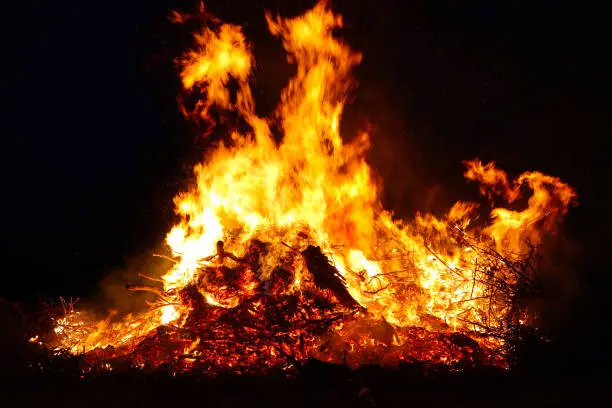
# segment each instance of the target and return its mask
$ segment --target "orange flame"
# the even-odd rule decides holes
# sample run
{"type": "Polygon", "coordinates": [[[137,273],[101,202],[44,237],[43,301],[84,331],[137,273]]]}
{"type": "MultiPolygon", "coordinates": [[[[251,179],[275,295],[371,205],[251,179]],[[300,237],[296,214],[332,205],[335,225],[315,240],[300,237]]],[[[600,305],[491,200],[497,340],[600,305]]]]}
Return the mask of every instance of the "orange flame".
{"type": "MultiPolygon", "coordinates": [[[[493,246],[502,257],[515,259],[528,253],[529,243],[536,246],[564,215],[577,196],[571,187],[557,179],[537,172],[526,172],[510,183],[506,174],[491,163],[484,165],[478,160],[466,162],[465,178],[478,182],[483,195],[499,196],[512,204],[520,197],[523,184],[533,192],[524,211],[493,208],[490,223],[482,229],[472,224],[476,203],[459,202],[443,217],[418,213],[413,221],[398,220],[381,207],[378,189],[364,156],[370,144],[369,134],[363,132],[347,144],[339,134],[339,124],[351,82],[350,71],[362,58],[332,33],[343,24],[341,17],[331,12],[323,1],[302,16],[289,19],[265,15],[271,33],[279,37],[297,71],[283,92],[276,119],[258,117],[250,86],[254,63],[249,44],[239,26],[224,24],[204,28],[195,38],[197,47],[183,56],[181,78],[186,91],[202,93],[195,113],[206,118],[212,108],[234,112],[250,126],[250,133],[232,132],[229,142],[212,151],[195,169],[197,180],[191,190],[176,197],[176,211],[182,220],[169,231],[166,241],[178,263],[163,277],[165,303],[140,316],[129,316],[116,323],[101,323],[89,330],[66,331],[61,327],[89,320],[79,311],[58,322],[59,346],[75,352],[135,341],[162,324],[183,325],[191,310],[178,300],[178,291],[197,279],[202,268],[239,261],[254,240],[270,243],[270,248],[240,283],[243,293],[252,293],[257,285],[265,284],[278,264],[294,248],[303,248],[309,244],[321,247],[344,277],[350,294],[368,311],[368,321],[383,320],[395,328],[420,328],[437,331],[480,332],[484,326],[503,330],[510,305],[494,298],[489,284],[478,274],[483,266],[487,276],[498,274],[494,258],[483,258],[478,249],[493,246]],[[274,126],[282,130],[283,140],[276,144],[269,129],[274,126]],[[238,84],[234,99],[228,85],[231,79],[238,84]]],[[[208,304],[228,308],[235,307],[242,298],[228,295],[227,288],[207,276],[199,290],[208,304]]],[[[286,290],[294,293],[305,287],[309,272],[297,264],[292,284],[286,290]]],[[[410,341],[399,330],[391,340],[396,346],[410,341]]],[[[346,327],[337,332],[348,338],[355,335],[346,327]]],[[[501,280],[514,282],[513,276],[496,276],[501,280]]]]}

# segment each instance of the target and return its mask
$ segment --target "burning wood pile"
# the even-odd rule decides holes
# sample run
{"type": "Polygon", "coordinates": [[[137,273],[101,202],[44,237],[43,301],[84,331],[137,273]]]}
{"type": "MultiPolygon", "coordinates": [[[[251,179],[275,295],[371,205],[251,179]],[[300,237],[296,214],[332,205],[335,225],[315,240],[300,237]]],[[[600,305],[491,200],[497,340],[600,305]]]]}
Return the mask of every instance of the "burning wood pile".
{"type": "MultiPolygon", "coordinates": [[[[362,57],[331,34],[343,21],[322,2],[303,15],[289,20],[266,15],[271,33],[280,37],[298,72],[283,92],[276,119],[260,118],[255,112],[250,83],[254,61],[240,27],[222,23],[204,13],[204,28],[195,37],[196,47],[181,59],[184,89],[200,98],[188,115],[212,122],[211,111],[221,109],[237,116],[251,131],[244,135],[233,129],[226,142],[217,146],[195,170],[197,180],[192,190],[176,197],[176,208],[181,220],[166,236],[172,265],[162,277],[142,276],[149,284],[127,287],[131,291],[152,291],[157,298],[145,313],[125,315],[112,314],[102,320],[65,302],[50,315],[54,330],[31,339],[57,353],[79,354],[83,372],[129,368],[166,369],[173,373],[260,373],[275,369],[296,370],[310,358],[357,367],[367,363],[390,365],[411,361],[459,370],[484,366],[506,367],[521,327],[534,325],[527,301],[541,290],[534,267],[536,249],[544,234],[552,234],[576,196],[572,188],[555,177],[528,171],[512,181],[492,163],[466,162],[465,178],[478,183],[483,196],[518,206],[526,189],[532,191],[523,210],[494,207],[487,222],[478,222],[478,204],[458,201],[443,218],[419,213],[410,221],[398,220],[380,204],[379,191],[364,157],[370,138],[365,132],[346,144],[339,135],[339,123],[346,96],[351,86],[350,70],[362,57]],[[277,143],[270,129],[282,131],[283,139],[277,143]]],[[[175,14],[176,21],[184,22],[195,17],[175,14]]]]}
{"type": "Polygon", "coordinates": [[[481,323],[471,322],[473,330],[455,331],[443,321],[432,316],[425,317],[428,327],[397,327],[370,313],[353,298],[347,289],[344,278],[318,247],[310,246],[300,252],[292,248],[268,279],[262,281],[252,272],[258,270],[257,260],[266,254],[270,245],[255,240],[242,259],[226,252],[221,241],[216,258],[228,257],[233,265],[206,265],[198,270],[192,283],[168,292],[148,286],[128,286],[131,291],[153,291],[159,295],[159,301],[151,306],[150,312],[130,320],[129,330],[124,323],[116,325],[112,316],[107,321],[92,323],[70,304],[64,303],[49,315],[56,323],[55,331],[63,345],[55,351],[70,350],[81,355],[81,369],[85,372],[139,368],[151,370],[163,369],[175,373],[196,372],[213,373],[262,373],[272,369],[295,371],[310,358],[357,367],[362,364],[395,365],[402,361],[424,363],[434,369],[440,366],[461,370],[489,366],[506,367],[521,323],[520,318],[527,312],[521,305],[539,290],[529,258],[514,262],[505,259],[493,249],[480,249],[483,266],[473,271],[472,279],[486,282],[489,287],[486,299],[489,315],[481,323]],[[181,325],[167,324],[149,329],[150,319],[156,310],[170,307],[187,310],[181,325]],[[305,267],[299,290],[294,286],[297,270],[301,266],[305,267]],[[491,312],[498,303],[506,307],[504,316],[492,316],[491,312]],[[79,350],[80,346],[98,340],[103,342],[96,348],[79,350]],[[503,281],[501,276],[513,276],[512,281],[503,281]]]}

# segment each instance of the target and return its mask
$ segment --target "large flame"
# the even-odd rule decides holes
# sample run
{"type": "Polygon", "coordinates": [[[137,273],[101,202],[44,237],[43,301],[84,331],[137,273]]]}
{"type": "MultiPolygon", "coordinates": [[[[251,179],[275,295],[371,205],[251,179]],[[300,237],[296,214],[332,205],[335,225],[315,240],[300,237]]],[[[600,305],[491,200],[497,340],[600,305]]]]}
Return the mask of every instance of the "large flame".
{"type": "MultiPolygon", "coordinates": [[[[576,197],[573,189],[558,179],[536,172],[525,172],[513,182],[492,163],[483,164],[478,160],[466,162],[465,177],[480,184],[481,193],[515,203],[526,189],[531,193],[525,209],[494,208],[485,227],[473,225],[477,203],[457,202],[444,217],[418,213],[413,220],[399,220],[381,207],[378,188],[364,156],[371,140],[365,131],[345,143],[338,130],[351,82],[350,71],[362,58],[332,33],[343,24],[341,17],[332,13],[323,1],[300,17],[287,19],[265,15],[271,33],[281,39],[290,62],[296,65],[296,74],[285,88],[274,118],[258,117],[251,89],[254,60],[240,26],[210,22],[195,38],[197,46],[181,58],[181,81],[189,93],[202,95],[193,114],[208,118],[212,109],[228,111],[249,126],[246,133],[236,130],[195,168],[196,182],[192,189],[176,197],[176,210],[181,220],[167,235],[167,242],[177,262],[162,278],[164,302],[141,315],[125,317],[117,322],[109,318],[88,330],[66,331],[65,327],[78,327],[88,316],[75,311],[58,322],[59,346],[77,352],[135,342],[160,325],[183,326],[191,308],[178,300],[179,290],[194,282],[203,267],[240,263],[254,241],[267,242],[269,250],[247,268],[241,283],[241,296],[229,295],[226,287],[210,278],[199,290],[210,305],[232,308],[266,281],[292,250],[318,245],[344,277],[349,293],[368,311],[360,319],[386,322],[396,328],[420,328],[436,331],[471,333],[485,332],[483,328],[505,330],[511,304],[498,300],[491,290],[491,278],[511,285],[518,278],[497,267],[496,261],[521,259],[540,243],[543,234],[550,233],[576,197]],[[274,126],[282,132],[282,140],[277,143],[271,134],[274,126]],[[482,257],[482,248],[490,248],[495,257],[482,257]],[[234,96],[230,82],[236,83],[234,96]]],[[[308,271],[298,263],[286,292],[298,292],[308,284],[308,271]]],[[[397,332],[392,341],[398,346],[407,340],[397,332]]],[[[340,327],[338,333],[347,337],[356,335],[340,327]]]]}

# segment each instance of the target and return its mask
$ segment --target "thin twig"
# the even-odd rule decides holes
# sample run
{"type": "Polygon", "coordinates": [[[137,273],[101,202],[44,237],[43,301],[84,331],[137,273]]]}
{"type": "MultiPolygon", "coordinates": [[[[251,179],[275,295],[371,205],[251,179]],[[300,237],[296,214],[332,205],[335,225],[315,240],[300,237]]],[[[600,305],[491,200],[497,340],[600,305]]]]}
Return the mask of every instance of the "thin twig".
{"type": "Polygon", "coordinates": [[[143,274],[144,273],[138,273],[138,276],[142,277],[149,280],[161,283],[165,283],[164,279],[156,278],[143,274]]]}
{"type": "Polygon", "coordinates": [[[163,298],[165,297],[165,296],[164,292],[160,289],[142,285],[129,285],[127,289],[130,291],[142,291],[154,293],[158,295],[163,298]]]}
{"type": "Polygon", "coordinates": [[[176,264],[176,263],[180,262],[179,261],[173,258],[162,254],[158,254],[154,253],[153,256],[154,257],[156,257],[164,259],[172,262],[176,264]]]}
{"type": "Polygon", "coordinates": [[[301,252],[285,243],[286,242],[281,241],[280,243],[294,252],[300,255],[301,257],[302,253],[301,252]]]}

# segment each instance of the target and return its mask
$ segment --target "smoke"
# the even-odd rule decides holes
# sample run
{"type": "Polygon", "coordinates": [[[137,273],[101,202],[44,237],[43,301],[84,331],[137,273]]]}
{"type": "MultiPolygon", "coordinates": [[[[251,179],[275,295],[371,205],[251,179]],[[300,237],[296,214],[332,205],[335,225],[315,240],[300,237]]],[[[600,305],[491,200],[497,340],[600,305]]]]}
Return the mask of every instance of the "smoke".
{"type": "Polygon", "coordinates": [[[531,301],[529,305],[530,309],[538,315],[539,325],[543,332],[557,337],[562,336],[575,320],[580,318],[577,307],[582,301],[585,295],[579,272],[581,260],[584,253],[584,247],[561,226],[555,235],[549,235],[544,237],[543,241],[539,247],[535,267],[537,276],[542,284],[542,295],[538,298],[531,301]]]}
{"type": "Polygon", "coordinates": [[[144,275],[154,278],[159,278],[167,272],[172,266],[171,261],[161,257],[154,256],[154,254],[164,254],[168,251],[165,245],[159,245],[152,249],[125,259],[125,266],[111,271],[99,282],[100,293],[94,307],[104,310],[112,310],[120,314],[135,313],[142,312],[148,309],[146,302],[154,301],[156,297],[155,293],[128,290],[127,285],[145,285],[161,289],[161,283],[147,279],[144,275]]]}

